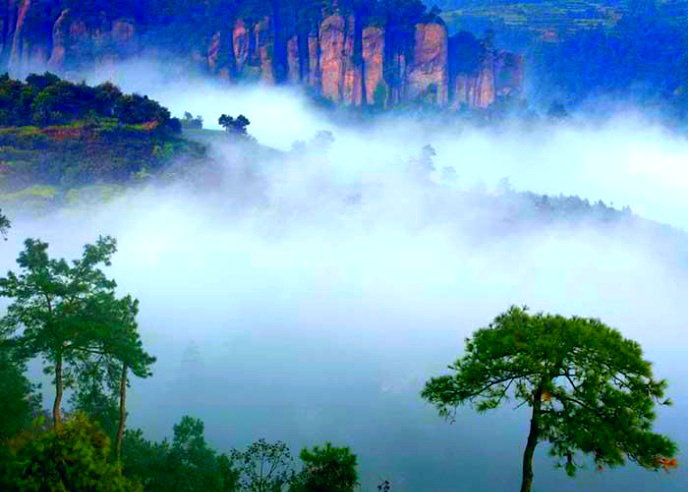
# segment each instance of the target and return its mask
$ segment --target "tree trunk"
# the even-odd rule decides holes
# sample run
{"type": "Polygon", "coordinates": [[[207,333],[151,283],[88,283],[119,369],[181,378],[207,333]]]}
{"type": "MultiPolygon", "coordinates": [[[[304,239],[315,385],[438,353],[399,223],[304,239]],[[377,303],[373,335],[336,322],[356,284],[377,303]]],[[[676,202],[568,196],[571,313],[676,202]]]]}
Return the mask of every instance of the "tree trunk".
{"type": "Polygon", "coordinates": [[[55,382],[56,392],[52,411],[53,415],[53,426],[58,427],[61,423],[61,403],[63,395],[63,389],[64,385],[63,376],[63,361],[61,353],[57,359],[55,365],[55,382]]]}
{"type": "Polygon", "coordinates": [[[543,392],[542,387],[538,387],[533,395],[532,417],[531,418],[529,435],[523,457],[522,482],[520,492],[531,492],[534,477],[533,468],[533,460],[535,449],[538,443],[540,430],[539,425],[539,416],[542,403],[541,400],[543,392]]]}
{"type": "Polygon", "coordinates": [[[121,458],[123,439],[127,414],[126,409],[126,400],[127,378],[128,368],[126,364],[123,364],[120,382],[119,395],[119,421],[116,439],[115,451],[116,453],[116,458],[119,462],[121,458]]]}

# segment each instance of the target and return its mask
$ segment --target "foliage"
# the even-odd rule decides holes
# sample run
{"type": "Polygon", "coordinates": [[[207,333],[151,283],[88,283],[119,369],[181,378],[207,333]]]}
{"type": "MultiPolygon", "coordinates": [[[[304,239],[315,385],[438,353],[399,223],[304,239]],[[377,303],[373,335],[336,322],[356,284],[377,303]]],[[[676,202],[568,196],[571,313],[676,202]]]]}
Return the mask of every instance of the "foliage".
{"type": "Polygon", "coordinates": [[[97,122],[105,118],[115,118],[120,125],[146,123],[165,132],[177,133],[179,122],[171,117],[169,111],[158,103],[140,95],[124,95],[114,84],[106,83],[93,87],[83,83],[77,84],[63,80],[51,73],[41,75],[35,74],[28,76],[25,82],[13,80],[6,74],[0,76],[0,127],[18,127],[34,125],[41,127],[69,124],[86,120],[97,122]]]}
{"type": "Polygon", "coordinates": [[[304,467],[299,476],[297,490],[304,492],[353,492],[358,481],[357,466],[357,457],[346,447],[333,447],[329,442],[323,447],[316,446],[311,450],[303,449],[300,454],[304,467]]]}
{"type": "Polygon", "coordinates": [[[234,450],[231,454],[231,459],[235,466],[238,473],[238,490],[245,492],[279,492],[288,489],[295,477],[293,469],[293,459],[288,447],[283,442],[269,443],[262,439],[250,445],[245,451],[234,450]]]}
{"type": "Polygon", "coordinates": [[[6,239],[7,234],[11,226],[11,224],[8,218],[3,214],[2,209],[0,209],[0,236],[1,236],[6,239]]]}
{"type": "Polygon", "coordinates": [[[65,491],[88,490],[96,492],[124,492],[142,490],[137,486],[123,477],[119,468],[109,461],[110,443],[108,438],[97,426],[82,414],[78,414],[65,421],[64,425],[49,430],[38,428],[20,435],[12,443],[14,463],[12,471],[12,483],[17,490],[28,491],[65,491]]]}
{"type": "Polygon", "coordinates": [[[36,388],[25,376],[26,367],[23,361],[17,359],[6,340],[0,340],[0,415],[4,415],[0,422],[0,447],[4,446],[10,438],[14,436],[20,431],[28,428],[39,409],[39,395],[35,392],[36,388]]]}
{"type": "Polygon", "coordinates": [[[75,375],[74,390],[70,398],[71,409],[87,414],[90,419],[97,423],[110,439],[115,441],[119,419],[118,400],[118,366],[114,363],[104,364],[102,360],[87,360],[80,363],[75,369],[75,375]]]}
{"type": "Polygon", "coordinates": [[[466,354],[449,367],[454,374],[433,378],[426,385],[421,395],[438,408],[442,417],[453,418],[459,405],[472,405],[479,413],[496,408],[510,399],[532,408],[531,428],[524,458],[524,484],[532,479],[532,452],[539,441],[550,442],[550,451],[570,476],[581,466],[576,454],[590,456],[598,467],[623,466],[627,459],[645,468],[656,470],[662,466],[661,458],[675,456],[677,447],[668,437],[652,432],[656,404],[670,404],[664,397],[667,381],[654,379],[650,363],[644,360],[641,348],[637,343],[623,338],[619,332],[594,319],[537,314],[532,316],[524,309],[512,307],[509,311],[497,317],[489,327],[477,331],[466,342],[466,354]]]}
{"type": "Polygon", "coordinates": [[[142,483],[146,491],[208,492],[232,491],[237,490],[237,473],[234,469],[230,460],[226,455],[219,455],[207,445],[204,436],[204,425],[200,420],[185,416],[180,423],[174,426],[174,437],[172,443],[165,441],[159,444],[146,441],[140,431],[126,433],[123,460],[124,472],[126,476],[134,478],[142,483]]]}
{"type": "Polygon", "coordinates": [[[14,461],[10,453],[9,442],[11,438],[30,427],[32,420],[39,410],[40,398],[36,391],[36,387],[28,379],[25,375],[26,368],[23,360],[19,359],[11,343],[5,339],[4,334],[0,332],[0,413],[3,417],[0,421],[0,490],[9,490],[12,484],[11,467],[14,461]]]}
{"type": "Polygon", "coordinates": [[[158,132],[141,125],[120,126],[114,121],[101,120],[97,127],[88,126],[85,122],[62,127],[39,128],[29,127],[0,129],[0,173],[3,191],[12,193],[38,184],[55,186],[61,188],[90,184],[121,183],[131,180],[143,170],[159,171],[176,159],[201,160],[205,159],[205,149],[202,145],[158,132]]]}
{"type": "Polygon", "coordinates": [[[233,135],[244,137],[248,135],[247,127],[252,123],[248,120],[243,114],[236,118],[224,114],[218,119],[219,124],[223,127],[228,134],[233,135]]]}
{"type": "Polygon", "coordinates": [[[328,443],[324,446],[302,451],[303,470],[298,475],[294,470],[294,461],[289,449],[283,442],[269,443],[262,439],[241,450],[234,449],[228,454],[218,454],[207,445],[204,436],[204,425],[200,420],[185,416],[174,428],[174,437],[171,443],[167,440],[157,443],[147,441],[140,430],[126,432],[122,465],[125,476],[142,484],[146,491],[199,491],[276,492],[282,491],[299,492],[317,491],[344,492],[353,490],[357,482],[356,457],[348,448],[337,448],[328,443]]]}
{"type": "Polygon", "coordinates": [[[53,409],[53,419],[56,424],[60,422],[63,391],[75,385],[80,368],[91,364],[116,361],[130,366],[136,375],[143,377],[148,376],[148,367],[154,360],[144,352],[136,330],[135,319],[139,304],[130,297],[117,298],[115,293],[116,281],[107,278],[101,267],[110,265],[112,256],[116,251],[116,241],[110,237],[102,237],[93,245],[86,245],[81,258],[70,263],[62,259],[51,259],[48,254],[48,244],[38,240],[28,239],[17,261],[20,268],[20,274],[10,272],[0,280],[0,296],[12,299],[1,325],[10,332],[21,331],[15,340],[19,351],[27,358],[42,357],[46,373],[53,374],[56,393],[53,409]]]}
{"type": "Polygon", "coordinates": [[[7,74],[0,76],[0,181],[3,192],[14,193],[37,184],[66,187],[107,182],[123,182],[158,170],[178,158],[202,159],[206,153],[203,146],[179,138],[183,124],[161,105],[145,96],[123,94],[118,87],[109,82],[93,87],[61,80],[52,73],[29,75],[25,82],[10,79],[7,74]]]}

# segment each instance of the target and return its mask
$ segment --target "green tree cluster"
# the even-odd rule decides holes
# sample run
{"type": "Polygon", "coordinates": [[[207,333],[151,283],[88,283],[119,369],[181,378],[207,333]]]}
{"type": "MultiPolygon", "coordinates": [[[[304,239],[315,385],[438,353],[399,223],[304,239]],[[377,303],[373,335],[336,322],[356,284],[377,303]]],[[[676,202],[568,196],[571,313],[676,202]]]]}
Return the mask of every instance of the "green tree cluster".
{"type": "Polygon", "coordinates": [[[50,73],[41,75],[35,74],[28,76],[25,82],[13,80],[6,74],[0,76],[0,127],[47,126],[66,125],[79,122],[89,122],[94,123],[100,120],[114,120],[121,125],[140,125],[145,124],[175,133],[181,130],[179,121],[171,116],[169,111],[158,103],[145,96],[123,94],[119,88],[108,82],[92,87],[83,83],[77,84],[63,80],[50,73]]]}
{"type": "Polygon", "coordinates": [[[357,457],[346,447],[335,447],[329,443],[324,446],[301,450],[301,468],[297,466],[287,445],[282,442],[270,443],[261,438],[243,450],[235,449],[227,454],[217,453],[206,444],[203,421],[186,416],[175,427],[172,442],[166,440],[159,443],[147,441],[140,430],[127,432],[125,438],[125,452],[123,456],[124,475],[141,484],[146,491],[161,492],[170,490],[191,492],[220,491],[253,492],[353,492],[358,482],[357,457]]]}

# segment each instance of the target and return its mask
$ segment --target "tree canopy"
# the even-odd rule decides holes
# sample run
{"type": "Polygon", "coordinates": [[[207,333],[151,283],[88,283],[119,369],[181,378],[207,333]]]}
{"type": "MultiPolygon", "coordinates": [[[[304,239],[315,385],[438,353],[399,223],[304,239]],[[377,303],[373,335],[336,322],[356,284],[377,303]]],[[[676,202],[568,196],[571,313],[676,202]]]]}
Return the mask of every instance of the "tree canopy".
{"type": "Polygon", "coordinates": [[[432,378],[425,386],[421,396],[438,408],[442,416],[454,419],[458,406],[471,405],[480,413],[495,408],[512,399],[531,408],[532,417],[523,465],[522,492],[530,491],[533,479],[532,463],[535,447],[542,441],[550,443],[550,452],[571,476],[583,463],[579,456],[590,457],[599,468],[620,466],[630,461],[650,470],[660,469],[677,451],[677,447],[668,437],[652,432],[656,406],[671,404],[665,397],[666,381],[654,378],[650,362],[644,359],[640,344],[622,337],[620,332],[595,319],[542,314],[531,315],[525,308],[513,307],[496,318],[490,326],[479,330],[466,340],[465,354],[449,367],[453,374],[432,378]]]}
{"type": "Polygon", "coordinates": [[[348,447],[335,447],[329,442],[323,447],[315,446],[311,450],[304,448],[299,455],[304,465],[297,482],[296,489],[301,492],[353,492],[358,483],[357,464],[357,458],[348,447]]]}
{"type": "Polygon", "coordinates": [[[231,135],[242,136],[247,136],[248,134],[247,127],[251,124],[249,120],[244,115],[240,115],[236,118],[223,114],[218,121],[220,125],[224,128],[227,133],[231,135]]]}

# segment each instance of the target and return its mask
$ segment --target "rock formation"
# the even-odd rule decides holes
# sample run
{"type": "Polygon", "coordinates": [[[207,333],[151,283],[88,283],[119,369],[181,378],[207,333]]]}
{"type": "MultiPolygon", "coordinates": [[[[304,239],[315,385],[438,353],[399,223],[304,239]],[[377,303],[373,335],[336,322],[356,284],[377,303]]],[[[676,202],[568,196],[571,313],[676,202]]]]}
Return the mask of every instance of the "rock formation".
{"type": "MultiPolygon", "coordinates": [[[[218,23],[222,28],[194,26],[188,29],[203,32],[183,54],[209,72],[230,82],[259,81],[269,84],[300,84],[325,99],[343,105],[388,107],[417,103],[456,108],[487,108],[499,97],[520,96],[523,83],[523,58],[515,54],[502,52],[466,33],[450,36],[440,18],[424,16],[405,30],[355,12],[343,12],[334,0],[330,9],[316,12],[315,21],[308,23],[295,22],[278,8],[254,17],[237,14],[218,23]]],[[[0,63],[15,76],[48,69],[63,75],[93,70],[153,50],[162,53],[176,47],[174,41],[161,42],[156,23],[137,21],[136,15],[124,13],[92,12],[87,16],[73,9],[63,8],[64,0],[0,0],[0,63]]]]}

